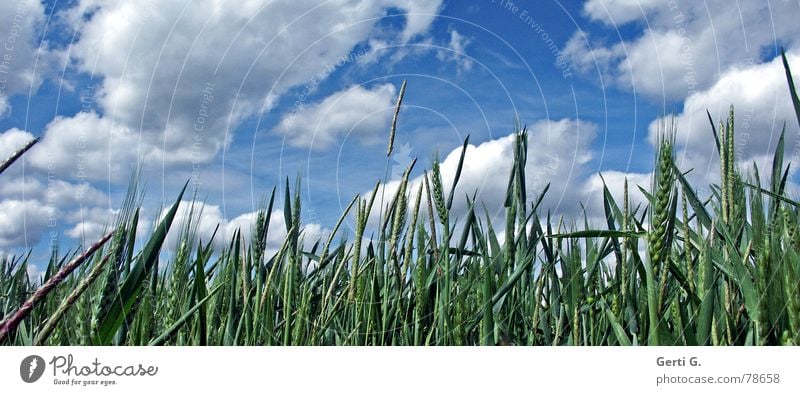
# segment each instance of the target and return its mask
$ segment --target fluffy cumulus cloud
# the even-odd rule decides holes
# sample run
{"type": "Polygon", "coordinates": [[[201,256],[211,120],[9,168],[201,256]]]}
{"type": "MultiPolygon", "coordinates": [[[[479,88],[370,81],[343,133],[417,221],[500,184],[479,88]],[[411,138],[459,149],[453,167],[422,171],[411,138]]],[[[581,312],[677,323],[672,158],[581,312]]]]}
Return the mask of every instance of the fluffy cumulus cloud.
{"type": "MultiPolygon", "coordinates": [[[[66,235],[74,239],[90,243],[100,239],[103,235],[111,230],[114,226],[120,213],[119,209],[86,206],[65,212],[62,217],[72,225],[65,232],[66,235]]],[[[139,216],[136,234],[139,240],[148,236],[152,230],[152,222],[148,215],[148,209],[142,209],[139,216]]]]}
{"type": "Polygon", "coordinates": [[[0,134],[0,158],[4,160],[23,147],[35,137],[31,133],[14,128],[13,128],[1,133],[0,134]]]}
{"type": "MultiPolygon", "coordinates": [[[[69,225],[75,222],[68,214],[73,209],[84,206],[91,207],[108,203],[107,195],[86,182],[73,183],[57,178],[52,171],[48,171],[44,177],[39,177],[35,172],[23,171],[24,162],[32,163],[31,157],[38,147],[34,147],[29,153],[3,173],[4,182],[0,186],[0,195],[3,199],[0,206],[0,247],[30,247],[39,241],[43,233],[49,228],[49,232],[59,233],[59,226],[69,225]]],[[[32,134],[16,129],[12,129],[0,134],[0,157],[5,158],[22,147],[33,138],[32,134]]],[[[66,231],[67,236],[74,237],[74,230],[66,231]]]]}
{"type": "Polygon", "coordinates": [[[600,71],[605,80],[654,98],[672,100],[680,100],[696,91],[706,89],[715,83],[719,75],[733,68],[759,63],[764,53],[775,53],[777,42],[792,48],[800,38],[800,27],[794,21],[800,7],[796,2],[785,1],[771,2],[740,2],[734,8],[725,0],[713,0],[702,2],[687,0],[662,1],[648,0],[588,0],[584,6],[584,12],[592,20],[604,24],[606,35],[576,32],[565,47],[565,53],[576,69],[586,71],[600,71]],[[615,40],[617,36],[616,28],[635,23],[641,29],[633,38],[620,42],[615,40]]]}
{"type": "MultiPolygon", "coordinates": [[[[570,215],[580,212],[580,203],[590,196],[582,187],[587,175],[587,165],[592,158],[591,144],[597,133],[596,124],[572,119],[542,120],[529,125],[528,147],[526,167],[526,190],[528,199],[533,202],[549,183],[549,189],[543,201],[543,209],[559,214],[570,215]]],[[[474,145],[468,145],[462,171],[454,197],[452,211],[456,217],[463,218],[468,207],[465,195],[476,196],[476,201],[485,206],[491,217],[502,215],[508,180],[512,165],[515,136],[513,134],[474,145]]],[[[449,194],[461,154],[461,146],[443,155],[440,167],[445,191],[449,194]]],[[[399,186],[399,179],[387,183],[385,196],[393,196],[399,186]]],[[[409,191],[415,192],[422,182],[422,177],[417,177],[410,181],[409,191]]],[[[372,210],[371,217],[373,224],[377,220],[380,210],[372,210]]],[[[387,205],[390,198],[384,198],[387,205]]]]}
{"type": "Polygon", "coordinates": [[[48,51],[46,44],[40,47],[40,32],[45,17],[43,4],[36,0],[0,1],[0,118],[8,115],[11,110],[9,99],[13,95],[27,92],[31,90],[36,91],[41,83],[43,74],[50,70],[59,56],[57,51],[48,51]]]}
{"type": "MultiPolygon", "coordinates": [[[[800,10],[797,2],[741,2],[732,8],[728,2],[715,0],[700,2],[685,0],[664,1],[588,0],[583,9],[585,16],[603,26],[590,33],[577,31],[565,46],[565,53],[575,68],[587,74],[596,73],[612,85],[643,94],[651,100],[662,102],[682,102],[681,111],[655,120],[649,125],[648,142],[654,146],[659,132],[673,122],[676,126],[677,161],[684,171],[692,170],[688,176],[701,193],[709,193],[705,186],[719,182],[719,163],[706,110],[716,122],[726,119],[731,105],[735,107],[736,141],[736,159],[743,170],[750,170],[755,162],[764,174],[769,167],[784,121],[787,127],[786,157],[796,163],[800,152],[797,127],[780,58],[776,56],[780,45],[787,47],[789,62],[795,71],[800,70],[800,56],[797,49],[800,27],[791,21],[800,10]],[[624,27],[627,39],[620,41],[616,28],[624,27]]],[[[649,184],[650,174],[605,171],[605,178],[615,196],[620,194],[622,178],[649,184]]],[[[601,197],[602,183],[598,175],[587,179],[583,189],[601,197]]],[[[599,199],[588,199],[590,208],[599,199]]]]}
{"type": "MultiPolygon", "coordinates": [[[[526,169],[526,186],[528,199],[533,201],[549,183],[551,185],[544,201],[544,207],[559,212],[575,212],[579,207],[578,203],[581,197],[576,196],[580,181],[585,175],[587,163],[592,159],[592,151],[590,147],[597,134],[597,127],[593,123],[571,119],[537,121],[529,126],[528,147],[526,169]]],[[[478,191],[478,200],[495,204],[494,210],[500,210],[500,206],[504,200],[513,157],[514,135],[503,138],[486,142],[467,150],[463,171],[458,187],[459,199],[454,199],[461,208],[466,209],[466,202],[462,195],[478,191]]],[[[448,189],[456,170],[461,149],[456,149],[446,156],[441,167],[448,189]]]]}
{"type": "Polygon", "coordinates": [[[410,57],[421,57],[432,53],[439,62],[452,64],[458,74],[471,71],[475,63],[468,50],[474,39],[461,33],[454,27],[450,25],[447,30],[447,36],[442,38],[427,36],[414,41],[412,45],[402,46],[380,35],[371,37],[367,42],[369,50],[355,61],[361,65],[380,64],[385,70],[391,70],[401,61],[410,57]]]}
{"type": "Polygon", "coordinates": [[[1,119],[10,113],[11,107],[7,97],[3,95],[0,94],[0,119],[1,119]]]}
{"type": "MultiPolygon", "coordinates": [[[[702,186],[712,182],[719,183],[719,161],[706,111],[708,110],[716,123],[727,118],[731,104],[735,109],[736,158],[742,168],[749,171],[756,162],[762,174],[767,174],[771,166],[772,157],[782,129],[786,124],[786,159],[794,162],[793,167],[800,161],[800,153],[797,122],[791,102],[784,69],[780,57],[769,62],[748,67],[736,67],[721,75],[718,81],[708,88],[690,95],[685,101],[682,112],[653,122],[649,129],[649,138],[653,144],[662,125],[674,120],[677,126],[676,143],[679,149],[677,159],[684,170],[695,169],[692,173],[702,186]]],[[[792,70],[800,70],[800,54],[790,52],[787,57],[792,70]]]]}
{"type": "Polygon", "coordinates": [[[161,163],[161,158],[151,154],[160,148],[147,149],[140,144],[142,137],[133,129],[92,112],[81,112],[72,117],[57,117],[48,124],[44,137],[35,149],[29,153],[29,161],[38,169],[44,171],[52,170],[60,177],[74,180],[78,179],[95,181],[112,180],[127,180],[137,164],[137,157],[141,157],[143,161],[161,163]]]}
{"type": "MultiPolygon", "coordinates": [[[[405,25],[396,32],[395,39],[404,43],[427,31],[441,5],[441,1],[393,0],[365,2],[351,0],[317,1],[273,1],[219,2],[214,0],[153,2],[136,5],[127,1],[98,2],[86,0],[64,13],[63,18],[79,32],[78,39],[71,48],[71,59],[78,69],[103,80],[96,90],[95,99],[102,115],[90,114],[54,121],[47,129],[40,160],[47,156],[58,162],[80,138],[79,133],[88,134],[97,141],[83,144],[84,155],[104,157],[92,162],[108,169],[95,173],[95,177],[105,177],[117,167],[129,164],[132,160],[171,165],[210,161],[231,139],[231,132],[245,118],[270,109],[278,98],[293,86],[301,86],[332,68],[369,37],[379,19],[391,8],[405,14],[405,25]]],[[[124,175],[112,179],[122,181],[128,176],[124,175]]]]}
{"type": "Polygon", "coordinates": [[[19,200],[8,199],[0,201],[0,247],[14,247],[23,246],[29,248],[37,243],[47,228],[50,220],[55,218],[52,209],[34,200],[27,200],[25,201],[19,200]]]}
{"type": "Polygon", "coordinates": [[[591,19],[603,22],[610,25],[614,25],[623,24],[640,19],[657,9],[663,1],[657,0],[588,0],[584,6],[584,11],[591,19]]]}
{"type": "MultiPolygon", "coordinates": [[[[640,207],[639,214],[647,202],[639,187],[649,190],[651,186],[652,172],[643,173],[608,170],[598,173],[589,164],[593,156],[592,143],[596,137],[597,126],[588,122],[571,119],[556,120],[542,120],[529,126],[528,160],[526,166],[527,197],[530,204],[534,202],[549,183],[549,188],[539,208],[540,216],[550,213],[557,223],[559,217],[572,221],[582,221],[584,213],[591,226],[604,227],[605,223],[603,188],[605,184],[617,204],[622,205],[624,192],[624,182],[628,182],[630,210],[640,207]]],[[[479,205],[481,218],[485,206],[501,241],[503,236],[504,203],[513,155],[514,135],[509,135],[475,145],[469,145],[465,157],[463,171],[457,187],[451,214],[462,221],[468,209],[465,195],[472,197],[474,192],[479,205]]],[[[442,158],[441,169],[445,193],[449,193],[461,152],[461,146],[453,149],[442,158]]],[[[399,181],[395,179],[387,184],[384,194],[384,206],[388,205],[399,186],[399,181]]],[[[420,176],[409,181],[409,201],[423,182],[420,176]]],[[[370,225],[375,226],[381,213],[377,207],[370,214],[370,225]]],[[[423,198],[420,216],[427,217],[427,204],[423,198]]],[[[363,193],[368,198],[371,191],[363,193]]],[[[375,202],[381,202],[379,194],[375,202]]]]}
{"type": "Polygon", "coordinates": [[[327,148],[345,137],[361,143],[374,143],[385,129],[391,118],[396,98],[396,88],[390,83],[367,88],[360,86],[353,86],[335,93],[316,103],[299,107],[284,116],[276,127],[276,132],[287,137],[289,143],[295,146],[323,149],[327,148]]]}

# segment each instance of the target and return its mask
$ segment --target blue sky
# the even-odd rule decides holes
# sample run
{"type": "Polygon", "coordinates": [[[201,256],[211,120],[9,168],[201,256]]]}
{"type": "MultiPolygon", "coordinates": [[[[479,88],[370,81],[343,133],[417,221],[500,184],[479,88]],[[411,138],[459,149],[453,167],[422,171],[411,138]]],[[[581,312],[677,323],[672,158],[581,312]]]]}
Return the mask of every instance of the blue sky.
{"type": "Polygon", "coordinates": [[[789,120],[789,148],[799,141],[777,55],[782,45],[800,70],[798,51],[800,3],[796,1],[704,1],[609,0],[516,2],[495,0],[469,2],[411,0],[251,1],[175,0],[43,2],[20,0],[0,4],[0,78],[0,154],[7,156],[33,136],[43,139],[21,162],[1,176],[0,201],[0,253],[13,254],[33,249],[42,258],[53,239],[65,247],[98,237],[114,217],[136,165],[143,167],[145,225],[157,221],[163,202],[170,203],[183,183],[190,179],[205,207],[199,230],[209,235],[218,223],[227,233],[238,227],[248,231],[261,198],[275,186],[301,176],[306,236],[322,237],[354,195],[368,193],[378,178],[396,182],[411,158],[419,159],[411,180],[413,186],[438,151],[445,172],[454,168],[459,145],[470,134],[466,176],[459,185],[459,196],[476,191],[493,211],[504,190],[511,133],[517,119],[531,130],[528,172],[531,195],[552,183],[544,206],[555,213],[575,218],[585,204],[590,218],[601,216],[599,172],[617,195],[625,178],[646,188],[650,176],[654,135],[665,116],[677,120],[677,158],[701,188],[717,178],[718,164],[704,111],[721,120],[731,103],[736,106],[740,165],[766,167],[782,123],[789,120]],[[394,105],[403,79],[408,81],[393,156],[386,158],[386,144],[394,105]]]}

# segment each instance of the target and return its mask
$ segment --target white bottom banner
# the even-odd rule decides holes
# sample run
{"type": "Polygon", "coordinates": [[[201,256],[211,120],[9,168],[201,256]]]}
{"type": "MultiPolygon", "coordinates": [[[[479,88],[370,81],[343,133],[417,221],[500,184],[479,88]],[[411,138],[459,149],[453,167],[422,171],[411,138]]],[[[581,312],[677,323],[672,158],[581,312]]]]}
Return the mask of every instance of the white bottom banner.
{"type": "Polygon", "coordinates": [[[208,393],[235,394],[251,392],[285,394],[406,394],[424,393],[491,394],[512,391],[516,393],[540,393],[544,390],[556,390],[560,393],[593,392],[623,394],[635,393],[686,394],[724,393],[728,395],[761,393],[780,394],[800,394],[796,372],[800,348],[696,348],[688,347],[604,348],[561,347],[555,348],[422,348],[252,347],[234,348],[212,347],[155,348],[97,347],[4,347],[0,352],[0,394],[74,394],[97,393],[123,394],[162,393],[208,393]]]}

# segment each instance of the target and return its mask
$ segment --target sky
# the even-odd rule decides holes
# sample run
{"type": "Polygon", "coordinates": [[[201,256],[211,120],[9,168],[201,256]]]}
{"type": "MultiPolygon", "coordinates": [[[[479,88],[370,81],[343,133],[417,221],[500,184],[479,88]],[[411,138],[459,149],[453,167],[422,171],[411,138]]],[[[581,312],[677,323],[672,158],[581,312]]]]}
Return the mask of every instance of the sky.
{"type": "MultiPolygon", "coordinates": [[[[46,261],[51,246],[67,249],[96,239],[113,223],[133,175],[139,172],[143,189],[141,232],[152,227],[188,180],[190,189],[177,221],[187,218],[193,195],[202,211],[197,231],[206,240],[220,224],[219,245],[238,228],[248,235],[259,207],[273,188],[300,180],[306,241],[324,237],[355,194],[367,195],[378,180],[385,180],[390,193],[414,157],[418,160],[411,177],[412,192],[438,154],[446,187],[452,182],[463,141],[469,135],[469,145],[454,205],[455,218],[466,212],[465,196],[475,194],[493,216],[500,213],[512,154],[515,125],[525,125],[529,132],[527,186],[532,199],[549,183],[543,209],[577,222],[602,217],[602,179],[619,198],[624,180],[649,188],[656,137],[665,124],[675,123],[676,159],[702,195],[719,177],[719,164],[706,111],[717,121],[725,118],[732,104],[736,112],[737,161],[742,170],[768,169],[781,130],[786,123],[786,160],[800,162],[800,140],[779,55],[783,47],[794,70],[800,70],[800,0],[590,0],[582,1],[314,0],[153,0],[61,1],[13,0],[0,2],[0,156],[5,158],[37,136],[42,140],[0,178],[0,256],[33,252],[34,261],[46,261]],[[402,81],[408,81],[392,155],[387,157],[387,139],[402,81]]],[[[268,248],[277,248],[285,231],[281,215],[273,215],[268,248]]],[[[791,194],[799,190],[792,171],[791,194]]],[[[634,202],[643,198],[633,187],[634,202]]]]}

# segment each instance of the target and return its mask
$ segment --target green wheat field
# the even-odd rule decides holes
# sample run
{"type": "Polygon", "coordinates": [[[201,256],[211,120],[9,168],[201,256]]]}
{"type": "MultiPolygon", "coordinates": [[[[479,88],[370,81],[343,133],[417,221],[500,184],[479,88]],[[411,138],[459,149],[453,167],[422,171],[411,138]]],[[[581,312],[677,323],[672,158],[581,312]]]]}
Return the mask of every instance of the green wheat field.
{"type": "MultiPolygon", "coordinates": [[[[382,208],[374,199],[384,188],[380,181],[366,198],[355,196],[328,237],[304,249],[299,186],[286,185],[266,196],[250,240],[236,232],[222,250],[215,250],[213,240],[196,240],[191,220],[183,225],[173,221],[186,187],[154,230],[145,239],[137,239],[140,196],[134,179],[111,232],[88,248],[80,247],[65,256],[53,255],[41,279],[28,275],[31,254],[0,258],[0,345],[627,345],[797,345],[800,341],[800,204],[784,192],[790,167],[784,163],[783,135],[776,149],[771,169],[740,169],[735,163],[733,108],[727,121],[711,120],[707,133],[715,138],[721,164],[721,178],[708,197],[699,196],[673,158],[674,126],[664,126],[656,155],[654,179],[650,189],[639,187],[649,203],[631,207],[626,182],[623,202],[615,201],[607,187],[604,191],[605,223],[600,229],[591,228],[585,218],[556,221],[537,209],[544,196],[525,196],[527,134],[523,127],[516,134],[515,153],[506,194],[503,239],[481,203],[472,200],[464,218],[454,218],[450,211],[468,144],[466,140],[452,188],[445,190],[436,160],[417,189],[408,183],[413,162],[389,204],[382,208]],[[283,203],[287,235],[277,253],[264,252],[275,200],[283,203]],[[169,229],[180,229],[178,248],[166,261],[161,251],[169,229]],[[356,223],[354,237],[348,241],[338,229],[348,217],[356,223]],[[379,209],[382,217],[375,230],[367,230],[367,219],[379,209]]],[[[800,103],[784,56],[788,87],[800,123],[800,103]]],[[[35,146],[35,139],[0,166],[0,173],[35,146]]],[[[394,125],[389,136],[388,155],[393,151],[394,125]]],[[[395,121],[401,105],[404,85],[398,99],[395,121]]]]}

